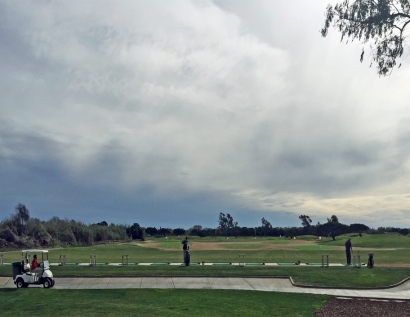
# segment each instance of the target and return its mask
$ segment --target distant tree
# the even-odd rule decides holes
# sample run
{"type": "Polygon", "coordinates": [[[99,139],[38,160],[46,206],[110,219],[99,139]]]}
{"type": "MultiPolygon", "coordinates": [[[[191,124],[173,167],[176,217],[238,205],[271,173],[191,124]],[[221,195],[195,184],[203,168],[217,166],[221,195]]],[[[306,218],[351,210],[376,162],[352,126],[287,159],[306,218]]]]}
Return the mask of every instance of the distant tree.
{"type": "Polygon", "coordinates": [[[15,212],[12,218],[16,225],[18,235],[21,236],[25,230],[25,226],[30,217],[29,212],[29,211],[24,204],[19,203],[15,208],[15,212]]]}
{"type": "Polygon", "coordinates": [[[172,234],[172,230],[169,228],[161,228],[158,230],[158,234],[165,236],[170,235],[172,234]]]}
{"type": "Polygon", "coordinates": [[[333,224],[339,223],[338,217],[336,215],[332,215],[331,218],[327,218],[327,221],[331,223],[335,223],[333,224]]]}
{"type": "Polygon", "coordinates": [[[349,225],[349,231],[352,232],[358,232],[358,233],[361,238],[363,231],[369,230],[369,227],[363,224],[358,224],[357,223],[349,225]]]}
{"type": "Polygon", "coordinates": [[[152,236],[156,235],[158,233],[158,229],[157,231],[156,227],[147,227],[145,230],[146,233],[152,236]]]}
{"type": "Polygon", "coordinates": [[[225,215],[225,214],[221,212],[219,215],[219,228],[223,234],[224,233],[229,234],[229,229],[232,229],[237,227],[238,226],[238,222],[234,222],[233,218],[229,213],[225,215]]]}
{"type": "MultiPolygon", "coordinates": [[[[126,240],[128,237],[126,233],[126,230],[128,226],[123,224],[114,224],[112,222],[108,228],[108,239],[111,240],[126,240]]],[[[144,235],[145,237],[145,232],[144,235]]]]}
{"type": "Polygon", "coordinates": [[[299,218],[302,222],[303,230],[302,229],[302,234],[311,234],[312,232],[312,227],[311,225],[312,221],[309,216],[305,215],[300,215],[299,218]]]}
{"type": "MultiPolygon", "coordinates": [[[[329,4],[326,11],[326,15],[325,24],[321,31],[322,36],[326,37],[329,29],[332,24],[341,34],[341,42],[346,38],[361,41],[364,45],[371,41],[370,48],[373,54],[373,60],[377,65],[377,71],[379,75],[384,76],[390,73],[392,69],[396,66],[396,60],[403,55],[406,36],[406,29],[410,24],[410,0],[356,0],[352,1],[346,0],[334,6],[329,4]]],[[[365,49],[363,48],[360,57],[362,63],[365,49]]]]}
{"type": "MultiPolygon", "coordinates": [[[[100,242],[107,241],[109,236],[108,232],[108,228],[104,226],[100,226],[96,225],[92,227],[93,237],[94,242],[100,242]]],[[[131,235],[131,234],[132,233],[128,234],[131,235]]]]}
{"type": "Polygon", "coordinates": [[[281,227],[276,227],[272,229],[272,235],[277,237],[281,236],[285,236],[285,229],[281,227]]]}
{"type": "Polygon", "coordinates": [[[178,228],[173,230],[173,234],[178,236],[183,235],[186,233],[186,230],[181,228],[178,228]]]}
{"type": "Polygon", "coordinates": [[[302,222],[302,226],[304,227],[308,227],[311,226],[312,221],[309,216],[305,215],[300,215],[299,218],[302,222]]]}
{"type": "Polygon", "coordinates": [[[327,218],[327,223],[325,223],[321,225],[316,227],[316,230],[318,235],[329,236],[334,240],[336,239],[336,236],[350,232],[351,232],[349,226],[344,224],[340,223],[337,217],[338,216],[333,215],[329,218],[327,218]]]}
{"type": "Polygon", "coordinates": [[[105,221],[103,221],[96,224],[99,226],[103,226],[107,227],[108,225],[109,224],[105,221]]]}
{"type": "Polygon", "coordinates": [[[328,231],[328,236],[332,237],[333,240],[336,240],[336,236],[338,235],[338,227],[339,223],[338,218],[336,215],[333,215],[329,218],[327,218],[327,223],[322,225],[322,231],[323,229],[327,231],[328,231]]]}
{"type": "Polygon", "coordinates": [[[195,229],[191,229],[190,231],[189,229],[189,234],[193,236],[195,235],[199,236],[202,231],[202,230],[195,229]]]}
{"type": "Polygon", "coordinates": [[[9,227],[5,227],[5,228],[0,229],[0,239],[3,239],[10,243],[14,242],[18,239],[16,235],[11,230],[9,227]]]}
{"type": "Polygon", "coordinates": [[[200,233],[201,231],[196,229],[192,229],[188,231],[189,233],[188,234],[193,236],[198,235],[199,231],[200,233]]]}
{"type": "Polygon", "coordinates": [[[26,226],[26,234],[37,240],[39,244],[44,245],[42,246],[47,246],[51,244],[52,237],[51,236],[45,229],[43,222],[42,223],[39,219],[33,218],[31,218],[27,221],[26,226]]]}
{"type": "Polygon", "coordinates": [[[195,225],[189,229],[189,231],[193,230],[197,230],[198,231],[202,230],[202,226],[200,225],[195,225]]]}
{"type": "Polygon", "coordinates": [[[241,227],[239,231],[239,235],[242,236],[253,236],[255,231],[255,229],[254,228],[242,227],[241,227]]]}
{"type": "Polygon", "coordinates": [[[270,229],[272,228],[272,226],[270,222],[263,217],[261,220],[262,226],[263,227],[270,229]]]}
{"type": "Polygon", "coordinates": [[[138,223],[135,223],[127,229],[127,235],[131,237],[133,239],[138,239],[145,240],[145,231],[143,228],[142,229],[138,223]]]}
{"type": "Polygon", "coordinates": [[[202,228],[198,233],[197,231],[197,235],[201,237],[210,236],[215,236],[216,230],[215,228],[202,228]]]}
{"type": "MultiPolygon", "coordinates": [[[[75,226],[72,226],[72,231],[75,237],[78,244],[83,245],[88,245],[92,243],[92,242],[96,240],[95,237],[96,233],[93,237],[94,230],[93,230],[88,226],[82,223],[78,222],[75,226]]],[[[102,235],[100,238],[103,239],[102,235]]]]}
{"type": "Polygon", "coordinates": [[[228,226],[228,220],[225,214],[221,212],[219,215],[219,219],[218,224],[219,222],[219,226],[218,228],[223,232],[227,230],[228,226]]]}
{"type": "Polygon", "coordinates": [[[379,227],[376,229],[376,233],[379,234],[386,233],[386,228],[384,227],[379,227]]]}
{"type": "Polygon", "coordinates": [[[34,237],[35,233],[35,232],[40,225],[41,227],[41,222],[39,219],[31,217],[26,223],[26,235],[33,237],[34,237]]]}
{"type": "Polygon", "coordinates": [[[206,232],[203,232],[202,234],[202,226],[200,225],[196,225],[192,227],[188,230],[191,236],[192,235],[196,235],[201,236],[203,233],[206,237],[206,232]]]}
{"type": "Polygon", "coordinates": [[[262,229],[264,236],[272,230],[272,226],[270,222],[268,221],[263,217],[261,220],[262,225],[262,229]]]}
{"type": "Polygon", "coordinates": [[[399,232],[399,234],[406,236],[409,234],[409,229],[405,228],[406,229],[401,229],[397,232],[399,232]]]}
{"type": "Polygon", "coordinates": [[[297,236],[298,234],[298,228],[294,227],[284,228],[285,237],[289,237],[292,238],[297,236]]]}
{"type": "Polygon", "coordinates": [[[207,234],[207,230],[201,230],[197,231],[196,235],[200,237],[205,237],[209,234],[207,234]]]}
{"type": "MultiPolygon", "coordinates": [[[[73,233],[70,228],[66,227],[62,227],[62,228],[58,233],[58,240],[65,245],[73,245],[73,246],[77,244],[77,241],[73,233]]],[[[95,241],[102,241],[102,239],[98,240],[95,241]]]]}
{"type": "Polygon", "coordinates": [[[228,226],[228,228],[234,228],[238,226],[238,222],[234,222],[233,219],[233,217],[229,214],[227,214],[228,226]]]}

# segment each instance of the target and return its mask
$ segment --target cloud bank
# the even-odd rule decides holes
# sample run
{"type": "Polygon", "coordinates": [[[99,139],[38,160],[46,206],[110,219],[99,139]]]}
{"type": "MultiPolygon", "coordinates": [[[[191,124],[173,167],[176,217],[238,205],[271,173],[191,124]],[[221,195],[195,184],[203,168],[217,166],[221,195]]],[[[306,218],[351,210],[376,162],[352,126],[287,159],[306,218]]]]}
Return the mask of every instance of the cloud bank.
{"type": "MultiPolygon", "coordinates": [[[[333,214],[352,222],[366,221],[374,224],[409,225],[409,121],[409,67],[405,64],[388,78],[378,78],[374,69],[358,63],[360,47],[354,43],[346,46],[338,42],[338,33],[324,40],[319,36],[326,0],[310,5],[294,0],[285,5],[280,1],[260,1],[250,4],[234,1],[85,1],[60,2],[55,1],[3,2],[0,6],[0,60],[2,72],[0,90],[0,159],[2,163],[2,209],[9,208],[21,200],[28,201],[38,210],[42,209],[70,218],[74,210],[84,210],[80,216],[87,221],[103,217],[128,221],[130,212],[136,218],[141,215],[129,206],[148,197],[144,212],[160,215],[172,214],[185,226],[184,219],[216,214],[225,210],[241,210],[248,218],[264,213],[273,218],[283,213],[304,214],[323,219],[333,214]],[[99,209],[93,203],[99,200],[105,206],[99,209]],[[81,196],[85,191],[94,201],[81,196]],[[169,201],[177,202],[171,209],[169,201]]],[[[147,222],[156,220],[144,215],[147,222]]]]}

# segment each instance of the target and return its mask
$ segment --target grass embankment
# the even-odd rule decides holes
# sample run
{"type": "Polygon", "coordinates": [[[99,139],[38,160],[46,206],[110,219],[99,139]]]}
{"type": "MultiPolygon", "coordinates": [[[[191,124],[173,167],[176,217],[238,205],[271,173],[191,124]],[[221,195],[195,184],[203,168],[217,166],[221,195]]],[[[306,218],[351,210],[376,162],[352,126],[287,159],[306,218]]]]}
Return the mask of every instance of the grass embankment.
{"type": "Polygon", "coordinates": [[[11,290],[0,290],[0,296],[3,302],[1,316],[28,316],[34,314],[38,316],[54,316],[59,315],[63,312],[64,316],[163,316],[270,316],[312,316],[314,311],[320,307],[328,300],[330,296],[307,294],[299,294],[221,290],[181,290],[177,289],[153,290],[144,289],[112,290],[74,290],[15,289],[11,290]]]}

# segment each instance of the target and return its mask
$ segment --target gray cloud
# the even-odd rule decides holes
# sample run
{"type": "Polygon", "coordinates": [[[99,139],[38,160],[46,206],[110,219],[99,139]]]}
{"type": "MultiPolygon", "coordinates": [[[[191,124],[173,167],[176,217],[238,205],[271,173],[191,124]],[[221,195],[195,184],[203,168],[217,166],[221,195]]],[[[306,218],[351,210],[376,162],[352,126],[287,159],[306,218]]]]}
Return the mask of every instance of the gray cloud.
{"type": "MultiPolygon", "coordinates": [[[[67,194],[51,190],[47,198],[52,204],[67,200],[67,196],[83,197],[67,204],[72,208],[95,210],[96,206],[108,215],[122,199],[125,219],[130,207],[148,188],[153,202],[145,201],[152,213],[160,214],[174,197],[178,202],[172,208],[185,210],[180,217],[185,218],[192,203],[207,197],[205,205],[214,210],[236,210],[243,215],[268,215],[285,218],[280,212],[311,214],[323,218],[334,213],[352,219],[378,214],[382,207],[405,213],[408,208],[409,143],[408,66],[404,65],[389,78],[377,78],[375,70],[358,63],[359,45],[341,45],[337,33],[323,40],[319,33],[327,0],[307,5],[300,1],[260,1],[250,4],[239,1],[116,2],[112,1],[35,2],[27,1],[25,7],[13,2],[2,2],[0,24],[1,106],[0,155],[7,169],[18,175],[8,190],[7,205],[17,197],[23,179],[37,174],[43,180],[37,190],[49,191],[50,183],[61,184],[67,194]],[[87,199],[76,186],[93,198],[87,199]]],[[[208,214],[207,208],[202,206],[197,213],[208,214]]]]}

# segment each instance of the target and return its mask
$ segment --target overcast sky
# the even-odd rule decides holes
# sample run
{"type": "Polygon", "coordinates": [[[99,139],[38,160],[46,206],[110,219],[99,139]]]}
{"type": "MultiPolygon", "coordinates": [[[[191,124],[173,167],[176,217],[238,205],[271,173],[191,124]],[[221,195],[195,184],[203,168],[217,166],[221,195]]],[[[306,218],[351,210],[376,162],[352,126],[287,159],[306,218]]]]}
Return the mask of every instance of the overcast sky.
{"type": "Polygon", "coordinates": [[[341,43],[339,34],[333,28],[326,39],[318,33],[323,25],[325,9],[330,0],[261,0],[91,1],[2,1],[0,5],[0,214],[2,220],[11,214],[18,203],[24,203],[32,216],[45,220],[55,216],[91,223],[102,221],[160,227],[189,228],[195,225],[216,228],[219,212],[230,213],[240,226],[259,226],[263,216],[275,226],[300,226],[299,214],[309,215],[314,223],[323,222],[334,213],[342,223],[364,223],[372,227],[385,226],[410,227],[410,57],[406,51],[402,66],[387,77],[380,78],[374,67],[370,68],[371,56],[368,50],[362,64],[359,60],[362,46],[359,42],[341,43]]]}

